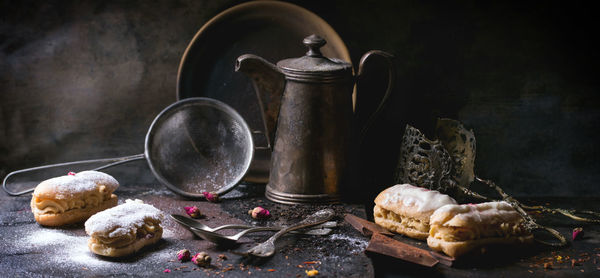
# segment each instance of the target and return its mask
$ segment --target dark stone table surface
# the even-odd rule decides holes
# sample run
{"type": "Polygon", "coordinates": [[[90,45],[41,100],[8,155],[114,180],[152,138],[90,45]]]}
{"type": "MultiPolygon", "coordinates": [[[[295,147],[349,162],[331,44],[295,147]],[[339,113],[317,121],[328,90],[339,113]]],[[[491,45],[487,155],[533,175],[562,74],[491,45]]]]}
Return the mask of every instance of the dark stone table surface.
{"type": "MultiPolygon", "coordinates": [[[[245,223],[259,225],[278,225],[296,222],[305,215],[325,207],[332,207],[336,212],[336,219],[340,224],[330,235],[322,236],[288,235],[278,241],[278,251],[274,257],[264,260],[249,260],[199,238],[167,217],[163,223],[165,230],[162,240],[154,246],[147,248],[132,256],[119,259],[106,259],[93,254],[86,248],[87,237],[81,224],[58,228],[49,228],[38,225],[34,220],[29,206],[30,196],[12,197],[0,192],[0,269],[3,277],[90,277],[113,276],[242,277],[306,277],[306,270],[317,269],[320,277],[521,277],[525,276],[548,277],[599,276],[600,272],[600,225],[578,223],[560,216],[534,214],[540,223],[554,227],[569,239],[569,245],[563,248],[550,248],[538,245],[494,252],[480,256],[458,260],[452,267],[439,264],[430,269],[381,255],[364,252],[369,239],[356,231],[341,219],[346,212],[365,217],[365,206],[357,204],[323,205],[279,205],[264,199],[264,185],[243,184],[225,196],[220,204],[182,198],[158,184],[131,185],[126,183],[116,190],[121,202],[129,198],[137,198],[154,205],[168,214],[172,213],[185,214],[183,206],[197,205],[206,216],[202,221],[211,227],[227,223],[245,223]],[[190,262],[181,263],[176,260],[176,252],[184,247],[194,252],[206,251],[213,259],[210,268],[199,268],[190,262]],[[255,221],[246,212],[256,206],[262,206],[270,210],[273,217],[267,220],[255,221]],[[571,241],[571,230],[575,227],[583,227],[586,235],[582,240],[571,241]],[[545,263],[552,263],[551,269],[543,267],[545,263]],[[163,273],[167,268],[172,272],[163,273]]],[[[599,198],[546,198],[524,200],[529,203],[548,204],[559,207],[582,208],[599,210],[599,198]]],[[[232,250],[243,250],[269,237],[272,233],[266,232],[247,236],[232,250]]],[[[427,244],[395,235],[397,240],[427,249],[427,244]]]]}
{"type": "MultiPolygon", "coordinates": [[[[295,223],[305,215],[325,207],[332,207],[336,213],[335,219],[340,224],[327,236],[287,235],[277,241],[277,253],[272,258],[261,260],[250,260],[197,237],[168,217],[163,221],[164,232],[162,240],[154,246],[143,249],[135,255],[118,259],[108,259],[92,254],[87,247],[87,237],[82,224],[58,228],[42,227],[35,222],[29,205],[30,195],[12,197],[0,192],[0,268],[2,277],[83,277],[119,276],[152,277],[156,276],[189,277],[306,277],[306,270],[317,269],[321,277],[373,277],[374,273],[371,261],[363,251],[369,240],[343,221],[343,215],[348,212],[365,218],[364,209],[358,205],[283,205],[272,203],[264,198],[264,185],[241,185],[235,190],[227,194],[220,203],[188,200],[173,193],[160,185],[127,185],[119,186],[116,192],[120,203],[129,198],[137,198],[155,206],[167,214],[175,213],[185,215],[184,206],[196,205],[207,216],[201,221],[210,226],[216,226],[228,223],[245,223],[259,225],[277,225],[295,223]],[[188,248],[192,253],[206,251],[212,258],[211,267],[201,268],[190,262],[180,263],[177,259],[177,250],[188,248]],[[262,206],[271,210],[272,216],[269,220],[254,221],[247,212],[256,206],[262,206]],[[163,273],[168,268],[171,273],[163,273]]],[[[263,232],[243,237],[239,246],[234,246],[232,250],[245,250],[254,244],[267,239],[273,232],[263,232]]],[[[222,231],[233,235],[236,230],[222,231]]]]}

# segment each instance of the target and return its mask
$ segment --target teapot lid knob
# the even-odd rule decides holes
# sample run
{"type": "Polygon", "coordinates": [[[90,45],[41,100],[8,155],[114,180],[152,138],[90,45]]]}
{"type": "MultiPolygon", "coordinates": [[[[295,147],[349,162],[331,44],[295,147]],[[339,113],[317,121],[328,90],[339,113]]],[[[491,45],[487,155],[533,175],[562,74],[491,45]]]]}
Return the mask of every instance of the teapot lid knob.
{"type": "Polygon", "coordinates": [[[317,35],[313,34],[303,39],[303,44],[309,48],[308,53],[307,51],[306,56],[315,57],[323,57],[320,51],[320,48],[326,44],[326,40],[321,37],[317,35]]]}

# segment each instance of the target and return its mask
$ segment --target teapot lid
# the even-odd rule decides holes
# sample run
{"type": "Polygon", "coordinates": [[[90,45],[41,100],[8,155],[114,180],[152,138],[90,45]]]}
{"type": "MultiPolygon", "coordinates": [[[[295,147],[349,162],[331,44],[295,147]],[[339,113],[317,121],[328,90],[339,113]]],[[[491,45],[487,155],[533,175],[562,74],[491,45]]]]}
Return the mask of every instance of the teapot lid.
{"type": "Polygon", "coordinates": [[[319,49],[326,44],[326,41],[320,36],[314,34],[307,37],[303,40],[303,44],[308,47],[308,52],[303,57],[285,59],[278,62],[277,66],[283,71],[287,78],[298,78],[305,80],[334,79],[346,78],[352,71],[352,65],[348,62],[344,61],[340,59],[323,57],[319,49]]]}

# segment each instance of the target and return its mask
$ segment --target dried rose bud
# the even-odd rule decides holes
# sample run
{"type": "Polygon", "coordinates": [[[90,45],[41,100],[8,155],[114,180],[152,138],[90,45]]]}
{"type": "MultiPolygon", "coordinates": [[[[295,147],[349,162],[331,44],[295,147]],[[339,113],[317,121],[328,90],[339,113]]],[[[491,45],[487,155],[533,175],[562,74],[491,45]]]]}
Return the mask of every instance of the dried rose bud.
{"type": "Polygon", "coordinates": [[[271,216],[269,211],[259,206],[248,212],[254,219],[265,219],[270,217],[271,216]]]}
{"type": "Polygon", "coordinates": [[[203,192],[204,197],[210,202],[218,202],[219,200],[218,194],[211,192],[203,192]]]}
{"type": "Polygon", "coordinates": [[[188,215],[193,218],[199,218],[203,215],[202,214],[198,208],[199,207],[193,206],[187,206],[183,208],[185,209],[185,210],[188,215]]]}
{"type": "Polygon", "coordinates": [[[74,172],[68,172],[68,175],[70,176],[74,176],[77,174],[74,172]]]}
{"type": "Polygon", "coordinates": [[[577,227],[579,228],[575,228],[572,233],[572,239],[574,240],[578,240],[583,239],[584,233],[584,232],[582,227],[577,227]]]}
{"type": "Polygon", "coordinates": [[[191,260],[191,254],[189,250],[187,249],[183,249],[177,252],[177,257],[180,262],[186,262],[191,260]]]}
{"type": "Polygon", "coordinates": [[[193,256],[191,260],[196,265],[205,267],[210,265],[211,259],[211,257],[205,252],[200,252],[193,256]]]}

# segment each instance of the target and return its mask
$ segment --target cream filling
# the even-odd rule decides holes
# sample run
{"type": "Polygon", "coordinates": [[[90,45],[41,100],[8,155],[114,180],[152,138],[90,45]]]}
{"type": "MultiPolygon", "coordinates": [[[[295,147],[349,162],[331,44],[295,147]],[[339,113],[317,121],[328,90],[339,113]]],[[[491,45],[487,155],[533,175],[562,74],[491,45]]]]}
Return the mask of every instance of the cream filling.
{"type": "Polygon", "coordinates": [[[522,219],[515,223],[503,223],[492,225],[482,225],[469,228],[465,227],[456,227],[448,226],[432,225],[430,231],[430,236],[434,238],[450,242],[454,242],[496,237],[501,238],[506,238],[516,236],[523,236],[528,234],[528,232],[523,225],[522,219]]]}
{"type": "Polygon", "coordinates": [[[83,198],[63,199],[45,199],[34,197],[34,205],[37,210],[39,214],[54,214],[63,213],[70,210],[79,209],[83,209],[89,207],[95,207],[99,205],[106,200],[110,199],[112,193],[107,191],[105,186],[99,186],[98,191],[94,191],[86,193],[83,198]]]}
{"type": "Polygon", "coordinates": [[[418,219],[411,217],[402,216],[395,213],[389,210],[379,207],[379,211],[375,213],[375,216],[378,217],[396,222],[400,223],[401,226],[406,227],[420,231],[429,231],[429,224],[418,219]]]}
{"type": "MultiPolygon", "coordinates": [[[[154,222],[150,220],[146,220],[142,226],[134,230],[129,231],[129,233],[115,237],[110,237],[102,235],[96,235],[91,237],[90,241],[92,244],[101,245],[105,248],[122,248],[132,244],[138,239],[143,238],[149,237],[150,238],[157,234],[162,232],[162,229],[159,224],[154,222]]],[[[111,234],[109,232],[105,234],[111,234]]]]}

